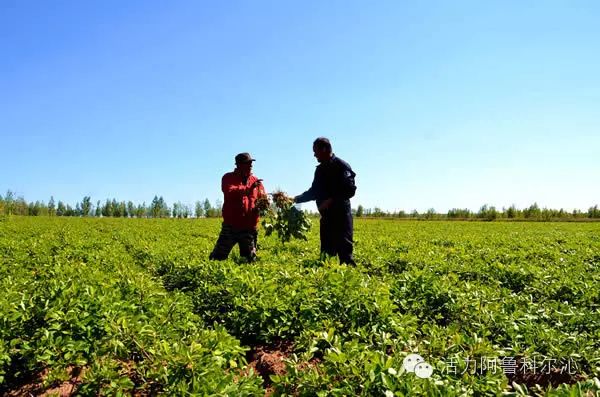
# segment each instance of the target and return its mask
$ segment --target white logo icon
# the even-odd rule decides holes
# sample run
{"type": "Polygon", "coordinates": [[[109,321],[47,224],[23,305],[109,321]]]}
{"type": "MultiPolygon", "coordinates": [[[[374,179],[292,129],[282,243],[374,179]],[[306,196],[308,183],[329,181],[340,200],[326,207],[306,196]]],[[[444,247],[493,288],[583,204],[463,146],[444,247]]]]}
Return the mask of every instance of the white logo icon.
{"type": "Polygon", "coordinates": [[[403,361],[403,365],[404,369],[408,372],[414,372],[414,370],[417,364],[420,363],[424,362],[424,358],[417,354],[409,354],[409,355],[405,357],[403,361]]]}
{"type": "Polygon", "coordinates": [[[417,377],[422,378],[428,378],[432,375],[433,371],[433,369],[431,365],[425,362],[424,362],[417,364],[414,369],[414,372],[417,377]]]}
{"type": "Polygon", "coordinates": [[[415,354],[410,354],[404,358],[403,363],[403,367],[406,372],[414,372],[417,377],[422,378],[428,378],[432,375],[433,371],[432,366],[425,361],[421,355],[415,354]]]}

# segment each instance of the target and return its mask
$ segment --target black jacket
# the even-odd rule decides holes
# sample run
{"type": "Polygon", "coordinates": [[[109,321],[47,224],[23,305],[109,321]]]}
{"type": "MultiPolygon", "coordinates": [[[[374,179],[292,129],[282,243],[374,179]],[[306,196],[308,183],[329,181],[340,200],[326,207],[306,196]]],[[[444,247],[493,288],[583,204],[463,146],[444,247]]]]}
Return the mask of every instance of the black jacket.
{"type": "Polygon", "coordinates": [[[329,161],[319,164],[316,168],[313,182],[311,187],[307,191],[296,197],[296,202],[300,203],[315,200],[318,207],[325,200],[329,198],[333,198],[332,210],[336,209],[350,211],[350,203],[349,199],[354,196],[356,190],[355,181],[355,174],[348,163],[334,155],[329,161]]]}

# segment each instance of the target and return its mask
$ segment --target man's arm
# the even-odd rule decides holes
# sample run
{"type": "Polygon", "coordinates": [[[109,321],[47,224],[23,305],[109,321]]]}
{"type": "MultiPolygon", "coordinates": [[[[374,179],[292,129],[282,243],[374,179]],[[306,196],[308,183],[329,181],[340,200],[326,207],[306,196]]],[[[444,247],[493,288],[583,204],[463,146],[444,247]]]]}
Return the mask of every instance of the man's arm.
{"type": "Polygon", "coordinates": [[[253,189],[242,185],[235,184],[226,174],[222,179],[222,190],[225,196],[233,198],[239,198],[243,196],[248,194],[253,189]]]}
{"type": "Polygon", "coordinates": [[[297,203],[302,203],[314,200],[316,199],[314,192],[314,190],[311,186],[307,191],[295,197],[294,198],[294,202],[297,203]]]}
{"type": "Polygon", "coordinates": [[[356,191],[355,178],[356,175],[349,166],[345,166],[341,168],[340,183],[340,190],[335,194],[334,198],[336,201],[341,200],[347,200],[353,197],[356,191]]]}
{"type": "Polygon", "coordinates": [[[261,212],[257,206],[258,200],[262,197],[267,197],[267,192],[262,183],[262,179],[259,179],[253,183],[253,187],[255,184],[258,191],[258,195],[256,200],[250,202],[254,205],[252,205],[252,211],[254,211],[257,213],[261,212]]]}
{"type": "Polygon", "coordinates": [[[262,196],[266,196],[267,194],[267,192],[263,184],[262,183],[262,179],[258,179],[255,183],[257,183],[257,186],[259,190],[259,197],[262,196]]]}
{"type": "Polygon", "coordinates": [[[316,185],[317,175],[317,171],[315,171],[315,176],[312,183],[311,187],[306,191],[298,196],[294,197],[294,202],[297,203],[302,203],[314,200],[316,199],[316,193],[317,189],[316,185]]]}

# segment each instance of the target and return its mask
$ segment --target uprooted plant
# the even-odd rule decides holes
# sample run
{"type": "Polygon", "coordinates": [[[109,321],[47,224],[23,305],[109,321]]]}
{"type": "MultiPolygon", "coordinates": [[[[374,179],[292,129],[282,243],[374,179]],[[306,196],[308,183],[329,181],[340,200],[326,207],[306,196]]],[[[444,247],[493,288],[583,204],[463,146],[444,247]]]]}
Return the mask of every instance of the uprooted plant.
{"type": "Polygon", "coordinates": [[[306,234],[310,230],[311,222],[305,213],[295,207],[293,199],[283,192],[279,191],[271,194],[272,199],[272,204],[266,195],[259,198],[256,204],[260,214],[264,218],[262,222],[267,237],[276,231],[279,238],[283,243],[290,241],[293,238],[307,240],[306,234]]]}

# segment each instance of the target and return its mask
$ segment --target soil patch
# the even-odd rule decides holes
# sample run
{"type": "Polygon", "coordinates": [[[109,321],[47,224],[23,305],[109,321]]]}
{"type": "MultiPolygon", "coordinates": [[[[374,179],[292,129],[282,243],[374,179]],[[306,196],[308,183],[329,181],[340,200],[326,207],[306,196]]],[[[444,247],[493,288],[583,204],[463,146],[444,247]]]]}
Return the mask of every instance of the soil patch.
{"type": "Polygon", "coordinates": [[[272,375],[282,375],[286,373],[286,363],[283,361],[289,357],[293,350],[293,343],[290,341],[279,341],[270,345],[255,345],[247,354],[248,366],[254,369],[256,373],[260,375],[263,379],[263,384],[268,390],[272,383],[270,377],[272,375]]]}
{"type": "Polygon", "coordinates": [[[82,381],[85,370],[83,367],[70,366],[66,368],[69,378],[68,380],[45,387],[44,387],[43,383],[49,372],[47,368],[30,377],[19,386],[9,391],[6,395],[10,397],[23,397],[38,396],[42,397],[53,396],[67,397],[75,394],[79,385],[82,381]]]}
{"type": "MultiPolygon", "coordinates": [[[[533,387],[537,384],[545,388],[549,386],[556,387],[562,384],[574,384],[580,381],[584,381],[586,378],[582,375],[577,373],[573,374],[559,368],[552,368],[549,370],[537,372],[518,371],[514,374],[505,374],[509,380],[509,383],[515,382],[520,384],[524,384],[528,388],[533,387]]],[[[517,361],[519,369],[523,364],[523,359],[519,358],[517,361]]]]}

